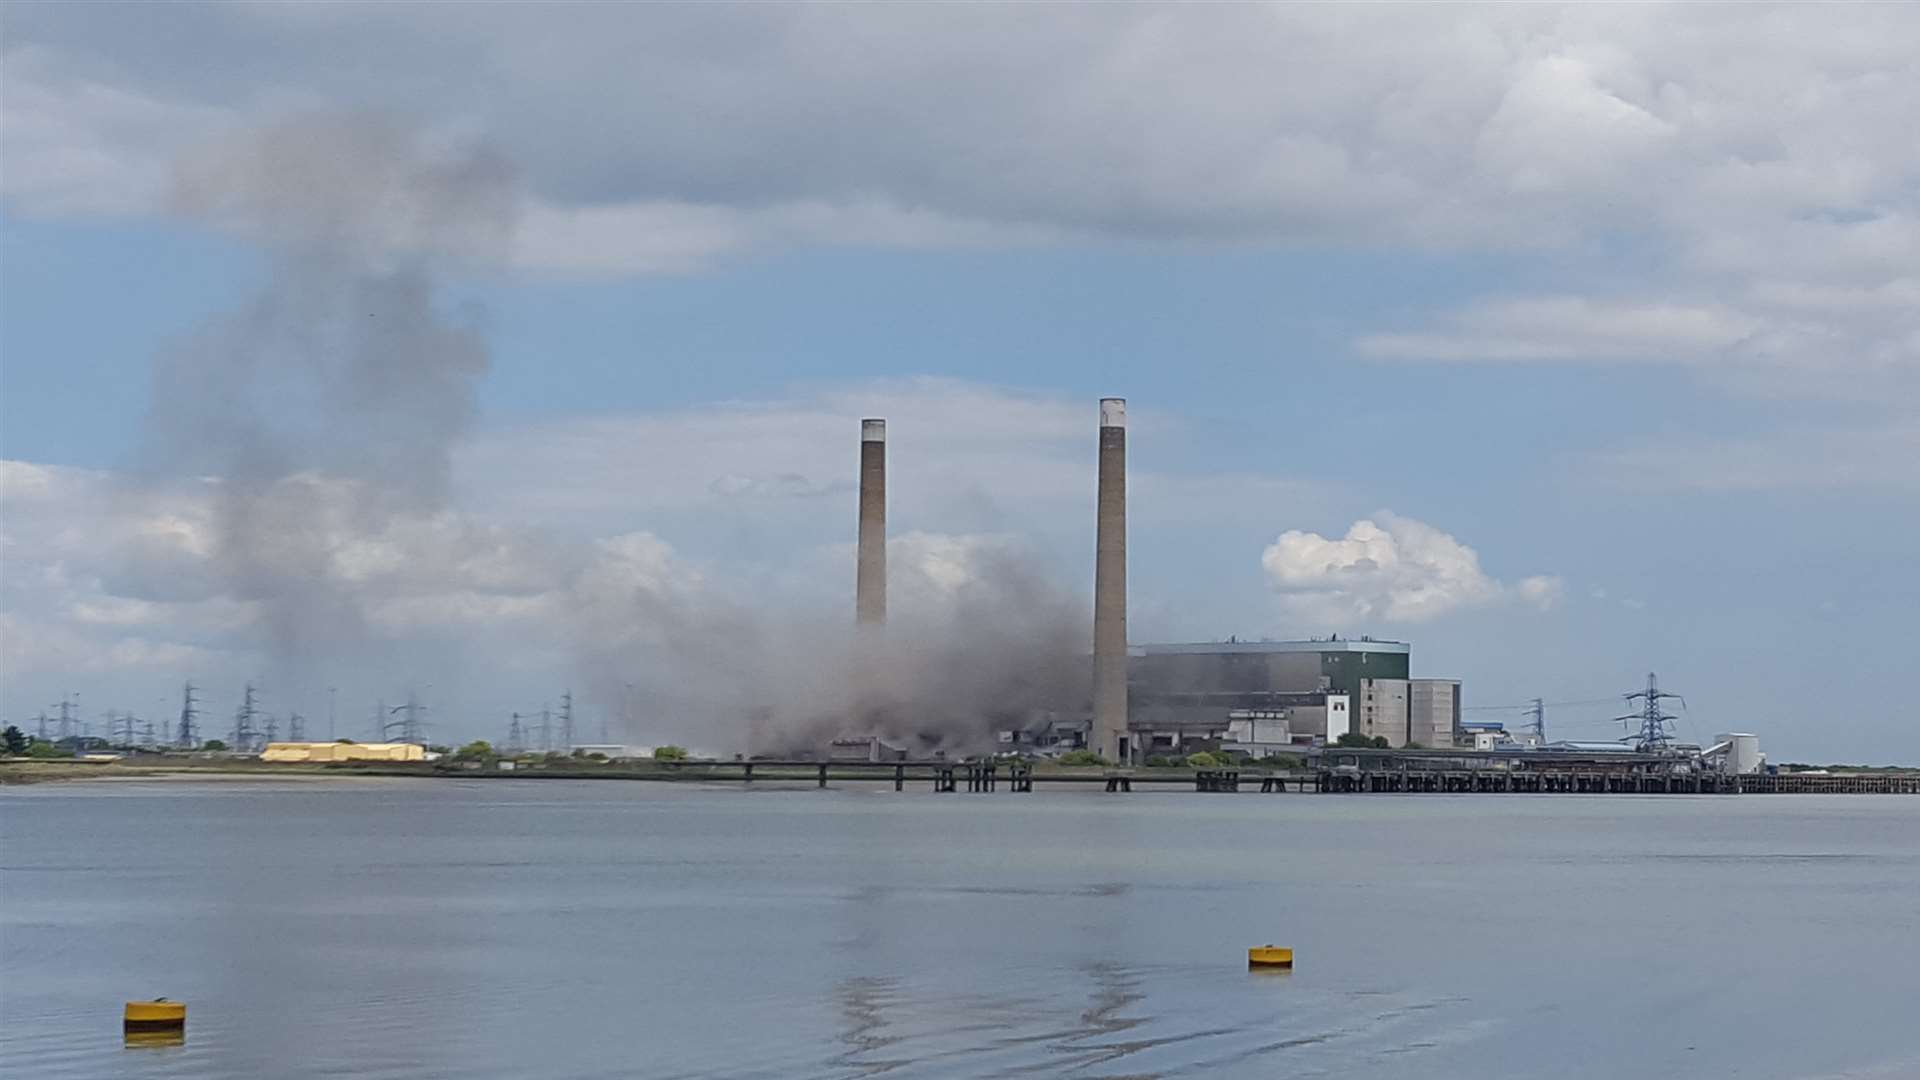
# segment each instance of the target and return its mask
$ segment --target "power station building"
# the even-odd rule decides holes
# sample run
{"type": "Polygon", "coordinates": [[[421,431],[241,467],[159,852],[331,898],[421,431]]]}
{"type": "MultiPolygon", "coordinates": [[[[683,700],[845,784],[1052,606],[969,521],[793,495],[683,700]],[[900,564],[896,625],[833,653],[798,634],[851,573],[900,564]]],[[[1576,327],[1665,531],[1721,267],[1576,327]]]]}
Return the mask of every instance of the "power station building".
{"type": "Polygon", "coordinates": [[[1459,718],[1460,686],[1458,679],[1411,679],[1409,643],[1333,637],[1325,640],[1154,644],[1131,647],[1128,668],[1128,727],[1141,754],[1177,753],[1197,743],[1213,744],[1257,753],[1335,741],[1344,733],[1384,738],[1389,745],[1452,748],[1459,718]]]}

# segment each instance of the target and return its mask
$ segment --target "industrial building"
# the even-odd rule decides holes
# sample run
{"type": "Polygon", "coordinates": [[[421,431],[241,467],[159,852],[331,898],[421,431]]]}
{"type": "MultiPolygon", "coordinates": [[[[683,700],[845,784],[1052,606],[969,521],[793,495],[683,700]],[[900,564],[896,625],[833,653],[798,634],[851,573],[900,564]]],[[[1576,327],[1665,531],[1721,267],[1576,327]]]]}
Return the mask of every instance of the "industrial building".
{"type": "Polygon", "coordinates": [[[426,759],[426,752],[422,746],[412,743],[293,742],[274,742],[267,745],[260,755],[261,760],[273,762],[314,762],[379,761],[383,762],[422,761],[426,759]]]}
{"type": "Polygon", "coordinates": [[[1409,720],[1408,743],[1430,748],[1453,748],[1456,744],[1456,733],[1461,730],[1461,685],[1458,679],[1419,678],[1409,680],[1408,698],[1409,720]]]}
{"type": "Polygon", "coordinates": [[[1334,741],[1347,732],[1384,740],[1393,747],[1453,748],[1460,715],[1460,681],[1452,679],[1411,679],[1409,643],[1335,636],[1323,640],[1149,644],[1129,649],[1129,727],[1142,753],[1174,753],[1206,743],[1256,754],[1334,741]]]}

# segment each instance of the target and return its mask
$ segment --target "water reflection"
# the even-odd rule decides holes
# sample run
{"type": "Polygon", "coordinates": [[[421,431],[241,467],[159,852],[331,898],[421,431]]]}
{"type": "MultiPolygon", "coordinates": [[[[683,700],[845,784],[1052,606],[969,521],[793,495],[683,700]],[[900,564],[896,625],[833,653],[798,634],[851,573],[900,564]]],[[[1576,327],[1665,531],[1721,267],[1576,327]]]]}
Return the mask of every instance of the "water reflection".
{"type": "Polygon", "coordinates": [[[130,1049],[180,1047],[185,1045],[185,1035],[183,1031],[124,1031],[124,1046],[130,1049]]]}
{"type": "Polygon", "coordinates": [[[1166,1075],[1157,1068],[1111,1073],[1100,1068],[1146,1051],[1235,1033],[1227,1026],[1146,1035],[1143,1029],[1156,1019],[1141,1008],[1147,999],[1143,969],[1119,963],[1095,962],[1081,965],[1075,973],[1086,994],[1077,1009],[1068,1001],[1037,1000],[1016,992],[944,996],[933,986],[916,998],[898,978],[862,976],[840,980],[834,991],[842,1023],[838,1040],[842,1050],[829,1062],[850,1077],[877,1076],[908,1065],[925,1066],[953,1058],[964,1062],[967,1075],[999,1077],[1070,1073],[1145,1080],[1166,1075]]]}
{"type": "Polygon", "coordinates": [[[872,1059],[868,1057],[899,1042],[901,1036],[888,1033],[885,1010],[899,1000],[899,979],[890,977],[856,977],[842,980],[837,984],[836,993],[843,1025],[838,1040],[848,1049],[832,1063],[857,1070],[850,1075],[861,1076],[879,1075],[911,1062],[907,1059],[872,1059]]]}
{"type": "Polygon", "coordinates": [[[977,804],[826,795],[784,801],[672,786],[544,782],[288,792],[170,787],[146,793],[0,795],[0,1074],[38,1079],[332,1077],[611,1080],[616,1077],[861,1078],[1314,1076],[1384,1080],[1461,1076],[1530,1080],[1548,1058],[1567,1080],[1734,1072],[1760,1080],[1844,1074],[1914,1056],[1912,1028],[1883,1023],[1888,1002],[1911,999],[1920,950],[1905,900],[1920,890],[1910,801],[1571,802],[1306,800],[1045,797],[977,804]],[[1604,927],[1665,863],[1638,854],[1653,820],[1665,852],[1699,854],[1649,932],[1581,950],[1568,928],[1604,927]],[[165,975],[163,988],[196,1002],[192,1041],[122,1046],[103,1006],[165,975]],[[1669,962],[1726,929],[1724,895],[1742,896],[1741,932],[1831,963],[1786,984],[1772,978],[1779,951],[1719,951],[1709,969],[1669,962]],[[1290,972],[1247,971],[1245,945],[1271,939],[1300,945],[1303,964],[1290,972]],[[1664,1000],[1688,1002],[1687,1022],[1649,1024],[1639,986],[1659,970],[1664,1000]],[[1754,1050],[1742,1033],[1791,1021],[1796,1038],[1754,1050]],[[1458,836],[1492,829],[1500,839],[1459,856],[1458,836]],[[164,850],[128,819],[169,823],[164,850]],[[1778,851],[1856,856],[1782,861],[1778,851]]]}

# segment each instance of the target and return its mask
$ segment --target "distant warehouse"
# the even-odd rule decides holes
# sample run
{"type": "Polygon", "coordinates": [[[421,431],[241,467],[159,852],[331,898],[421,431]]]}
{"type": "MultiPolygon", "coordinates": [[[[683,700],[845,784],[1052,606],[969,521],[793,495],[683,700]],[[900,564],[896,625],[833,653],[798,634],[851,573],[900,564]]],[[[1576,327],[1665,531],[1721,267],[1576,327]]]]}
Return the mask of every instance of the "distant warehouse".
{"type": "Polygon", "coordinates": [[[275,762],[419,761],[426,760],[423,746],[411,743],[292,742],[275,742],[269,744],[260,755],[261,760],[275,762]]]}

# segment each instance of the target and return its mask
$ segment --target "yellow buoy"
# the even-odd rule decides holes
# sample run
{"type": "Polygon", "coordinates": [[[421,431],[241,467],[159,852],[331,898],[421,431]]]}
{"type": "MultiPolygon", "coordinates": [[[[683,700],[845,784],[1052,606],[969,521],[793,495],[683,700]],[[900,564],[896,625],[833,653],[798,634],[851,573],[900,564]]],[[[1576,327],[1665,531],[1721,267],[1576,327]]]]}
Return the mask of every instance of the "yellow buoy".
{"type": "Polygon", "coordinates": [[[1266,967],[1291,968],[1293,964],[1293,949],[1267,945],[1259,947],[1253,947],[1248,950],[1248,959],[1249,967],[1266,967]]]}
{"type": "Polygon", "coordinates": [[[126,1002],[124,1014],[124,1026],[127,1031],[177,1031],[183,1029],[186,1021],[186,1004],[161,998],[150,1001],[126,1002]]]}

